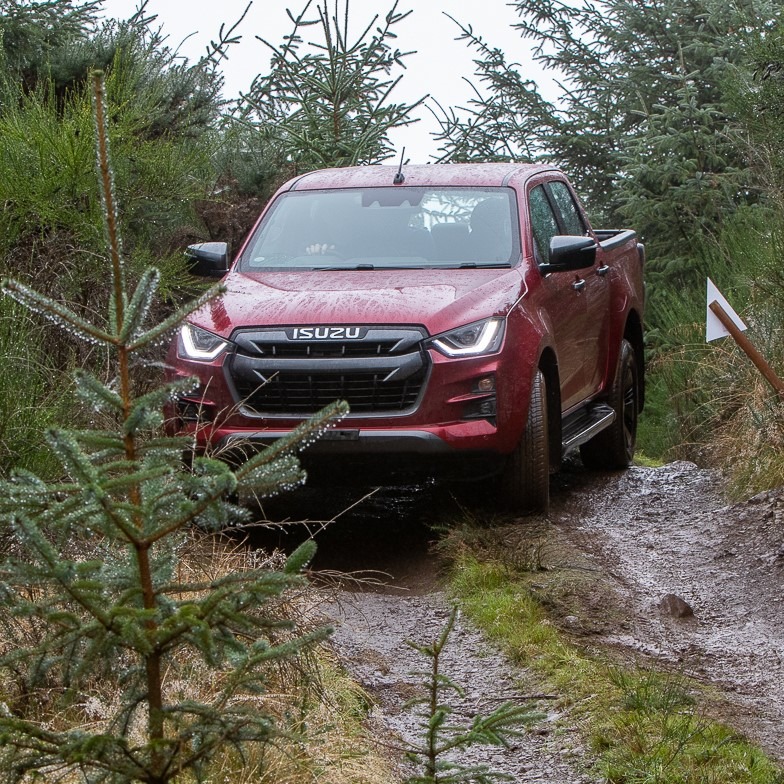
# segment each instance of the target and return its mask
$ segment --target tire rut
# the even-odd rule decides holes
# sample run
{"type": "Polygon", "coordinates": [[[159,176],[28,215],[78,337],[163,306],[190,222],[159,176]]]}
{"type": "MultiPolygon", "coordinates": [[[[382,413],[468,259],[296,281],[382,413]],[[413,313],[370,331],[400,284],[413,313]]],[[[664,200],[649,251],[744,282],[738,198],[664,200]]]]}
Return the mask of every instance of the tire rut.
{"type": "Polygon", "coordinates": [[[613,578],[618,596],[607,596],[608,602],[621,603],[629,628],[599,635],[602,643],[646,656],[720,688],[728,697],[725,720],[748,735],[779,760],[784,759],[784,604],[781,589],[784,566],[784,492],[772,490],[743,503],[727,504],[722,497],[719,476],[684,461],[656,469],[636,467],[610,476],[581,475],[567,492],[560,494],[551,516],[555,529],[591,558],[594,566],[613,578]],[[667,594],[681,597],[693,609],[693,617],[676,618],[660,605],[667,594]]]}
{"type": "MultiPolygon", "coordinates": [[[[743,503],[726,504],[718,475],[681,461],[659,468],[634,467],[617,473],[594,473],[572,464],[554,480],[549,521],[534,517],[518,521],[517,526],[544,527],[548,539],[566,541],[591,570],[606,577],[607,593],[591,599],[595,619],[569,619],[589,631],[590,643],[620,651],[631,659],[671,668],[718,687],[727,698],[710,707],[718,717],[748,736],[779,760],[784,759],[784,604],[781,588],[784,571],[784,490],[768,492],[743,503]],[[692,607],[693,617],[677,618],[662,609],[661,600],[672,593],[692,607]]],[[[428,548],[437,536],[423,523],[459,518],[477,499],[455,501],[450,492],[431,485],[380,490],[317,535],[320,551],[315,567],[373,577],[364,590],[331,591],[327,614],[338,623],[333,645],[348,669],[375,699],[374,724],[383,735],[413,740],[417,733],[410,712],[403,707],[427,662],[404,641],[431,642],[443,627],[449,612],[448,600],[440,589],[437,561],[428,548]]],[[[520,782],[549,781],[578,784],[590,781],[577,734],[569,730],[568,717],[555,715],[546,702],[547,719],[508,750],[482,749],[469,752],[468,762],[486,762],[520,782]]],[[[468,700],[460,709],[463,715],[472,716],[503,694],[515,700],[537,690],[530,673],[514,667],[462,618],[448,644],[450,676],[468,689],[468,700]]],[[[358,498],[309,490],[298,509],[287,497],[284,508],[291,519],[306,519],[317,508],[322,519],[331,519],[358,498]]]]}

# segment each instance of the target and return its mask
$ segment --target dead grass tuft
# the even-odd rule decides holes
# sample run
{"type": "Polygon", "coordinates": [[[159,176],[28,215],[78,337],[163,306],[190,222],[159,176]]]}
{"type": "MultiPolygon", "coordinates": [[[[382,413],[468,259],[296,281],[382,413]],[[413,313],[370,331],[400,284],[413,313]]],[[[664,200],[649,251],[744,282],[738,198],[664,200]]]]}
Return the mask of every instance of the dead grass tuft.
{"type": "MultiPolygon", "coordinates": [[[[388,763],[374,750],[364,726],[369,702],[366,693],[342,672],[326,646],[270,667],[265,694],[243,696],[275,719],[277,731],[271,743],[249,745],[241,750],[229,749],[217,759],[209,781],[245,784],[318,782],[322,784],[384,784],[394,779],[388,763]]],[[[115,678],[103,677],[97,662],[95,677],[68,702],[66,692],[52,680],[52,687],[27,690],[25,673],[20,671],[15,679],[7,677],[0,693],[0,701],[11,706],[15,712],[59,729],[69,728],[97,732],[117,716],[123,696],[115,678]]],[[[285,554],[252,549],[236,539],[193,531],[179,557],[177,580],[189,584],[206,583],[237,572],[259,569],[279,570],[285,562],[285,554]]],[[[164,686],[172,700],[187,698],[210,704],[220,693],[220,675],[209,669],[197,654],[186,652],[169,661],[164,686]]],[[[264,609],[265,615],[293,621],[299,634],[324,624],[319,612],[320,598],[311,587],[305,586],[264,609]]],[[[35,620],[11,618],[0,614],[0,626],[4,633],[0,646],[34,646],[38,638],[35,620]]],[[[145,716],[138,710],[126,733],[131,741],[143,739],[145,716]]],[[[65,784],[84,780],[78,772],[64,769],[45,772],[65,784]]]]}

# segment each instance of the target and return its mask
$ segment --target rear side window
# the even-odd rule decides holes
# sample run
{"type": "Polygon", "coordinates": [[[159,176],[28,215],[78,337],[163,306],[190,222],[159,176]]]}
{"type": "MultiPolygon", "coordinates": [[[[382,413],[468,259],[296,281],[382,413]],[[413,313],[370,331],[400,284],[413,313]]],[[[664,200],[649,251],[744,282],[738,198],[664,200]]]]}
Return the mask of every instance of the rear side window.
{"type": "Polygon", "coordinates": [[[550,240],[559,233],[558,224],[542,184],[532,189],[529,195],[529,205],[533,236],[535,241],[535,249],[538,253],[538,261],[542,263],[548,261],[550,240]]]}
{"type": "Polygon", "coordinates": [[[587,230],[582,218],[581,214],[566,184],[562,182],[554,181],[548,185],[555,204],[561,215],[565,230],[568,235],[585,235],[587,230]]]}

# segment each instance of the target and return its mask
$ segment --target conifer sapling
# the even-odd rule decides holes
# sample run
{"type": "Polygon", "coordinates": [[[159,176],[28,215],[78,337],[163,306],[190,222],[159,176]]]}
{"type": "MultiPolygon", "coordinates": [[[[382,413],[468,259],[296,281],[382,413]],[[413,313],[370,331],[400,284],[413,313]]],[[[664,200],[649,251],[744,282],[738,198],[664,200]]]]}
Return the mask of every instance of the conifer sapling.
{"type": "Polygon", "coordinates": [[[105,322],[99,324],[13,280],[3,281],[2,291],[80,338],[105,350],[110,359],[110,381],[81,370],[73,378],[79,399],[109,425],[84,429],[50,429],[45,440],[62,465],[62,478],[56,483],[22,471],[1,482],[0,515],[9,544],[0,572],[0,590],[6,634],[0,653],[3,690],[0,717],[0,767],[7,781],[19,781],[35,771],[47,777],[77,769],[86,781],[165,783],[188,773],[191,780],[205,781],[211,760],[230,745],[240,750],[248,743],[267,743],[276,736],[275,722],[260,700],[269,663],[283,661],[327,634],[326,628],[298,634],[291,622],[269,608],[283,592],[305,579],[299,574],[313,554],[314,544],[306,543],[291,556],[282,571],[259,569],[187,583],[178,581],[177,560],[193,526],[214,531],[247,518],[248,512],[223,500],[241,487],[266,495],[304,480],[295,453],[298,444],[317,435],[346,409],[336,402],[273,447],[252,457],[235,471],[216,459],[197,456],[189,469],[181,461],[187,439],[161,435],[163,403],[187,390],[192,381],[178,381],[140,392],[133,380],[145,352],[158,345],[188,314],[223,292],[218,285],[156,325],[147,326],[158,283],[158,271],[148,268],[131,294],[125,278],[109,155],[102,75],[93,75],[98,166],[105,218],[112,293],[105,322]],[[215,686],[208,699],[184,697],[173,688],[173,680],[189,676],[210,680],[215,686]],[[101,722],[95,722],[85,705],[101,705],[101,722]]]}

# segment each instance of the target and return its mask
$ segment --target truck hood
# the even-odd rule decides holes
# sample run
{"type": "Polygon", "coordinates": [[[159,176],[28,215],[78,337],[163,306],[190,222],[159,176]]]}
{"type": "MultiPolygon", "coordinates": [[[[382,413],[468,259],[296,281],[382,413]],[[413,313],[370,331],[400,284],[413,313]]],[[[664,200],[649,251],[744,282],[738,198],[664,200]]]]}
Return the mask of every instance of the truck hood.
{"type": "Polygon", "coordinates": [[[223,337],[229,337],[234,330],[241,327],[325,324],[422,324],[431,335],[491,316],[505,316],[522,293],[523,279],[519,267],[510,269],[477,269],[345,271],[302,271],[295,273],[273,272],[260,274],[230,273],[223,281],[227,292],[192,315],[189,321],[223,337]]]}

